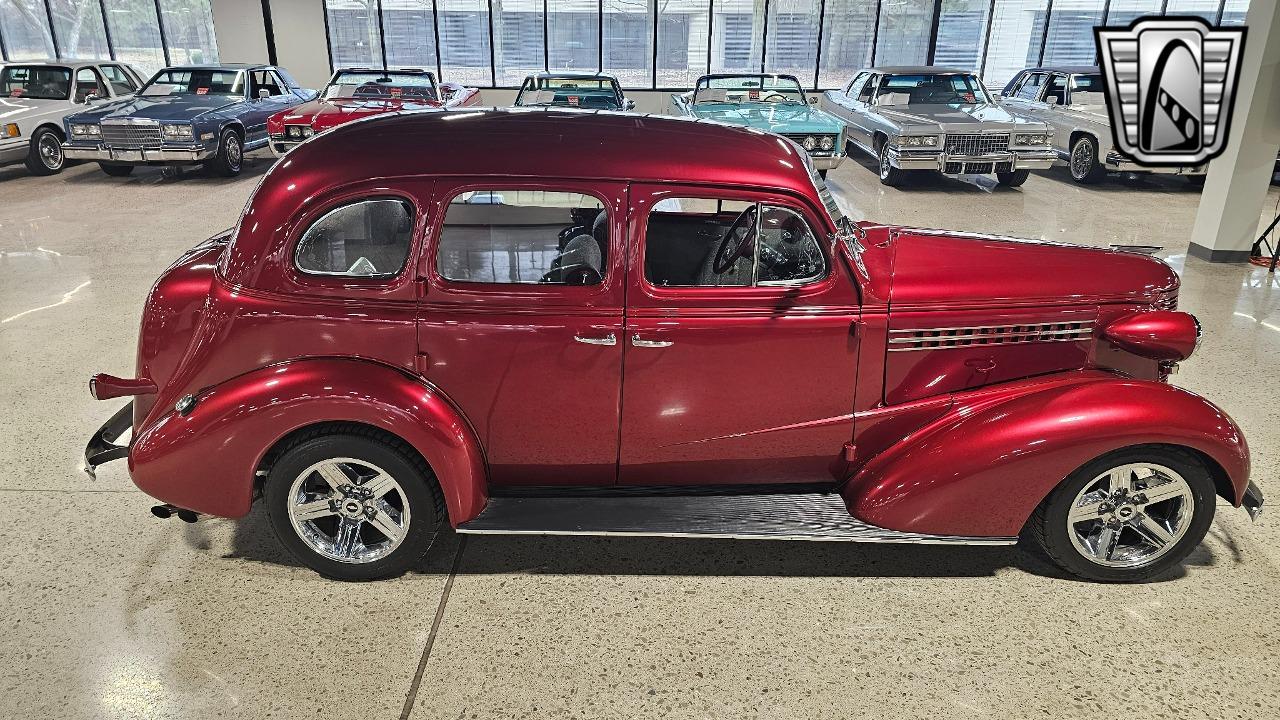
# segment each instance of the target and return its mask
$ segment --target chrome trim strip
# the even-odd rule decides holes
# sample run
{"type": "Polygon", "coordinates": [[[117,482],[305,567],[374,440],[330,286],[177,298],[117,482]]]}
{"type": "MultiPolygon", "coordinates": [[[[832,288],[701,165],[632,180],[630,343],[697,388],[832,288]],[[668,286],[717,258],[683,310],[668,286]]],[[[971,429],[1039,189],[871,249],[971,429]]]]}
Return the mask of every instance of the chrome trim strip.
{"type": "Polygon", "coordinates": [[[995,546],[1008,546],[1018,543],[1017,537],[985,537],[939,536],[905,533],[881,529],[877,531],[845,536],[815,535],[789,535],[680,532],[606,531],[554,530],[519,530],[467,529],[464,524],[456,529],[457,533],[483,535],[514,535],[632,537],[695,538],[752,540],[787,540],[821,542],[847,542],[995,546]]]}

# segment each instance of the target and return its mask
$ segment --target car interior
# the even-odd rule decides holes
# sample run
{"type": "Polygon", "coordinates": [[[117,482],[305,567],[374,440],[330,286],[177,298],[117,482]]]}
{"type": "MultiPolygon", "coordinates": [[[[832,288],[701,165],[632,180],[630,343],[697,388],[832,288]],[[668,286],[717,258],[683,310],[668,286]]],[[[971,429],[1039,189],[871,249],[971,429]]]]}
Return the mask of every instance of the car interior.
{"type": "Polygon", "coordinates": [[[264,90],[267,91],[267,95],[273,97],[285,93],[278,83],[275,75],[269,71],[256,71],[251,73],[250,88],[250,96],[256,98],[260,96],[260,92],[264,90]]]}
{"type": "Polygon", "coordinates": [[[76,89],[74,101],[78,103],[84,103],[91,94],[101,98],[108,97],[108,91],[94,70],[86,67],[78,71],[76,81],[76,89]]]}
{"type": "Polygon", "coordinates": [[[3,69],[0,73],[0,95],[7,97],[25,97],[35,99],[53,99],[66,100],[70,92],[71,75],[68,69],[58,67],[12,66],[3,69]]]}

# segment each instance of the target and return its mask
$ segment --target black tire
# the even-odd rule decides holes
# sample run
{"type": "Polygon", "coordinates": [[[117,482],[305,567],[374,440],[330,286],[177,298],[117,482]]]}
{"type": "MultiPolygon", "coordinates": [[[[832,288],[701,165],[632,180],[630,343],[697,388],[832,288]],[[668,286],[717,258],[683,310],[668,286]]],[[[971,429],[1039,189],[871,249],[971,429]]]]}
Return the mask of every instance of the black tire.
{"type": "Polygon", "coordinates": [[[1072,144],[1068,162],[1071,175],[1076,182],[1082,184],[1093,184],[1102,180],[1106,174],[1106,168],[1100,164],[1098,157],[1098,147],[1096,142],[1090,135],[1082,135],[1072,144]]]}
{"type": "MultiPolygon", "coordinates": [[[[1092,581],[1116,583],[1143,582],[1162,575],[1181,562],[1201,543],[1211,524],[1215,513],[1216,495],[1213,478],[1200,460],[1190,452],[1167,446],[1137,446],[1106,454],[1092,461],[1071,474],[1041,503],[1026,525],[1024,536],[1034,541],[1053,562],[1072,575],[1092,581]],[[1067,517],[1079,494],[1110,469],[1134,463],[1146,463],[1164,466],[1180,475],[1189,487],[1193,508],[1184,533],[1161,554],[1131,567],[1115,567],[1100,563],[1077,548],[1070,531],[1067,517]]],[[[1117,533],[1118,537],[1138,537],[1131,524],[1125,522],[1117,533]]],[[[1111,516],[1119,519],[1126,506],[1118,504],[1111,516]]],[[[1130,514],[1131,522],[1136,522],[1136,515],[1130,514]]]]}
{"type": "Polygon", "coordinates": [[[214,157],[204,163],[207,170],[216,175],[224,177],[234,177],[241,172],[243,160],[243,141],[235,130],[229,128],[224,130],[221,135],[217,152],[214,157]]]}
{"type": "Polygon", "coordinates": [[[60,173],[67,163],[61,147],[63,139],[60,133],[51,128],[45,127],[37,130],[31,138],[29,151],[24,163],[28,171],[35,175],[45,176],[60,173]]]}
{"type": "Polygon", "coordinates": [[[1025,183],[1030,174],[1029,170],[1024,169],[1007,172],[996,172],[997,182],[1002,186],[1009,187],[1019,187],[1025,183]]]}
{"type": "MultiPolygon", "coordinates": [[[[445,516],[443,499],[433,474],[417,454],[408,446],[398,441],[389,441],[372,432],[354,427],[349,431],[301,438],[281,453],[272,466],[266,479],[264,497],[273,530],[283,545],[301,562],[326,577],[347,581],[366,581],[400,575],[416,565],[428,551],[445,516]],[[306,470],[319,463],[338,458],[348,459],[374,467],[394,479],[398,487],[384,498],[401,513],[408,507],[409,517],[402,539],[384,555],[344,561],[327,556],[302,537],[302,531],[295,525],[290,506],[297,508],[295,493],[305,491],[306,483],[295,491],[295,482],[309,483],[313,488],[323,477],[316,473],[306,473],[307,481],[298,480],[306,470]]],[[[389,536],[361,516],[356,525],[355,536],[360,548],[388,541],[389,536]]],[[[328,517],[300,523],[310,532],[330,533],[321,524],[329,521],[333,538],[339,537],[338,524],[344,520],[340,513],[330,513],[328,517]]],[[[348,503],[354,496],[331,492],[336,507],[348,503]]],[[[356,489],[368,487],[362,481],[352,480],[356,489]]],[[[354,465],[343,462],[348,469],[354,465]]]]}
{"type": "Polygon", "coordinates": [[[892,187],[896,187],[900,186],[905,178],[905,171],[892,166],[888,156],[888,141],[882,141],[877,148],[878,166],[878,171],[880,182],[884,185],[892,187]]]}
{"type": "Polygon", "coordinates": [[[99,163],[100,169],[106,174],[113,177],[125,177],[131,175],[136,166],[131,165],[99,163]]]}
{"type": "Polygon", "coordinates": [[[1194,188],[1202,188],[1204,187],[1207,175],[1202,174],[1200,175],[1190,175],[1186,176],[1189,185],[1194,188]]]}

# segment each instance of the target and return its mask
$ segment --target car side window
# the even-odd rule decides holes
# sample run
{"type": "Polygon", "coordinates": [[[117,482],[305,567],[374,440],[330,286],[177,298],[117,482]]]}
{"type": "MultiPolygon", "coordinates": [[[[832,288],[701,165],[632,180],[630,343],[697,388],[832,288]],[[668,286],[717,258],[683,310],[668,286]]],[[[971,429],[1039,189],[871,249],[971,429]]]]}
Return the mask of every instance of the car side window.
{"type": "Polygon", "coordinates": [[[582,193],[497,187],[459,193],[449,204],[441,227],[435,267],[442,278],[454,282],[506,284],[598,285],[603,282],[608,266],[610,228],[608,213],[600,199],[582,193]]]}
{"type": "Polygon", "coordinates": [[[1048,103],[1051,99],[1055,99],[1058,105],[1066,105],[1067,84],[1065,75],[1054,75],[1049,78],[1047,89],[1044,96],[1044,101],[1048,103]]]}
{"type": "Polygon", "coordinates": [[[662,287],[742,287],[801,284],[823,277],[826,272],[826,261],[822,246],[802,215],[788,208],[760,203],[701,198],[666,198],[655,205],[649,216],[645,241],[645,278],[651,285],[662,287]]]}
{"type": "Polygon", "coordinates": [[[103,75],[114,91],[117,95],[133,93],[138,87],[130,75],[118,66],[112,65],[105,65],[100,67],[103,75]]]}
{"type": "Polygon", "coordinates": [[[858,101],[870,103],[873,96],[878,76],[874,75],[871,75],[864,84],[858,94],[858,101]]]}
{"type": "Polygon", "coordinates": [[[1032,100],[1038,100],[1046,78],[1046,75],[1042,73],[1033,73],[1026,76],[1021,84],[1015,92],[1015,96],[1021,99],[1032,100]]]}
{"type": "Polygon", "coordinates": [[[260,91],[267,90],[267,96],[272,97],[283,94],[283,91],[276,77],[272,72],[265,70],[251,72],[251,97],[256,98],[260,97],[260,91]]]}
{"type": "Polygon", "coordinates": [[[306,274],[372,278],[388,278],[397,275],[404,267],[410,252],[414,220],[414,208],[406,199],[385,197],[364,199],[344,204],[330,210],[314,221],[298,241],[295,252],[295,263],[298,270],[306,274]]]}
{"type": "Polygon", "coordinates": [[[108,94],[98,75],[93,68],[85,67],[77,71],[76,82],[75,102],[84,103],[90,94],[106,98],[108,94]]]}

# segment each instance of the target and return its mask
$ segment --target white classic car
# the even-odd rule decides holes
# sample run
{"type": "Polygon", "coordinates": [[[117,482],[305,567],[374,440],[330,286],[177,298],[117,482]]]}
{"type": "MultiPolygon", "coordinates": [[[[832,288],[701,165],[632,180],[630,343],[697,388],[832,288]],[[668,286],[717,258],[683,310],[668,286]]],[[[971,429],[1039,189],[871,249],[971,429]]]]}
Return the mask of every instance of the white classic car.
{"type": "Polygon", "coordinates": [[[1008,110],[1026,118],[1047,122],[1054,130],[1054,148],[1059,159],[1067,163],[1073,179],[1080,183],[1092,183],[1102,180],[1108,172],[1154,173],[1186,175],[1193,184],[1202,184],[1208,163],[1194,166],[1154,167],[1139,166],[1130,158],[1115,150],[1103,79],[1097,66],[1077,67],[1041,67],[1026,69],[1017,74],[1002,91],[1002,103],[1008,110]]]}
{"type": "Polygon", "coordinates": [[[35,175],[48,175],[60,172],[66,163],[61,144],[64,140],[63,117],[83,110],[85,105],[97,101],[106,101],[131,94],[144,83],[137,72],[126,64],[112,61],[50,60],[49,61],[0,63],[0,167],[21,162],[35,175]]]}

